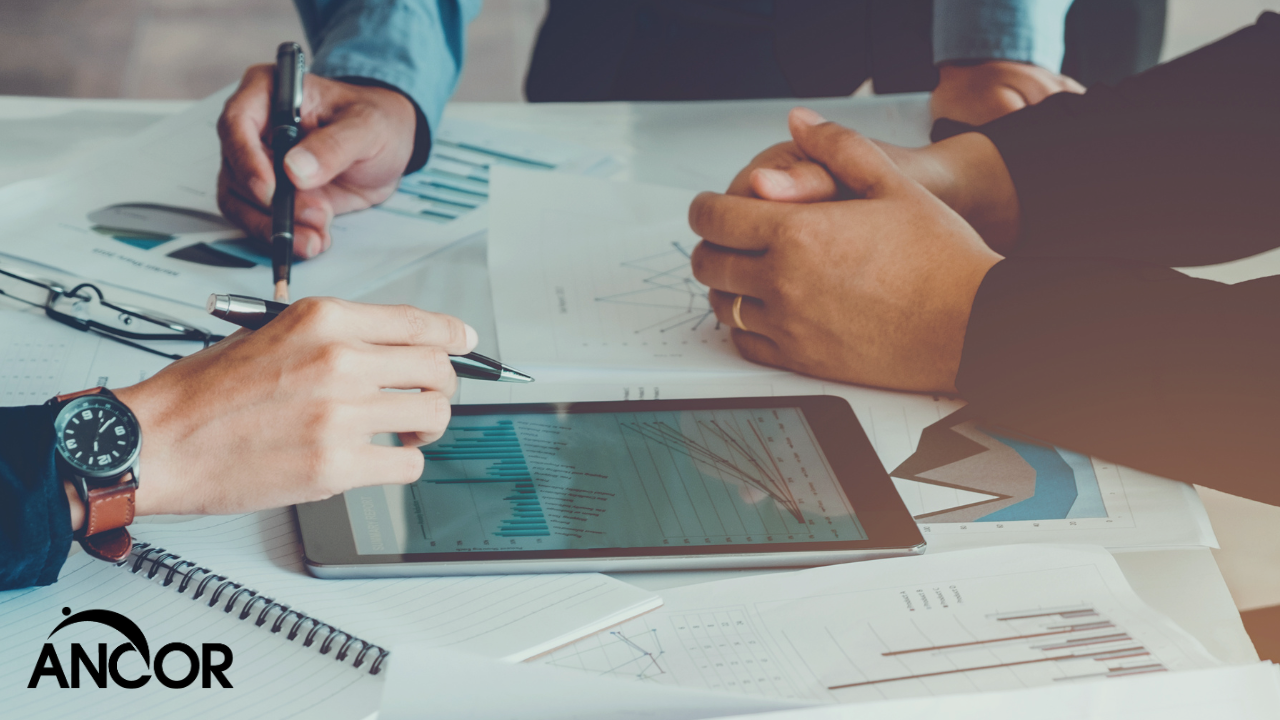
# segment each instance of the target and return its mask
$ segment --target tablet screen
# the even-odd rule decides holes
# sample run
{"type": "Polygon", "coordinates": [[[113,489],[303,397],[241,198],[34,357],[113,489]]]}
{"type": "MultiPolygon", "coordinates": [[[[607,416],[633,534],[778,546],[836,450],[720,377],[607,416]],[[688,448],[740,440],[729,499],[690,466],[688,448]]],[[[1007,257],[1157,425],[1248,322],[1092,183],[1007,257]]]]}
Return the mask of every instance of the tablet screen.
{"type": "Polygon", "coordinates": [[[374,486],[345,493],[357,553],[364,555],[504,551],[822,543],[865,540],[867,535],[800,407],[764,407],[650,412],[544,413],[455,416],[441,440],[422,449],[426,467],[420,479],[407,486],[374,486]]]}

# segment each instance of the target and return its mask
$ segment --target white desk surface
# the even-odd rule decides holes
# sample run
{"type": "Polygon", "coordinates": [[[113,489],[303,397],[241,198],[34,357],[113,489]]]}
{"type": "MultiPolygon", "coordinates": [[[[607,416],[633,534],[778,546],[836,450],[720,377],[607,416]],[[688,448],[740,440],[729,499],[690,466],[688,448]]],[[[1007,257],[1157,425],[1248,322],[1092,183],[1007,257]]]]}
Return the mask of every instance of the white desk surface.
{"type": "MultiPolygon", "coordinates": [[[[794,100],[697,103],[610,103],[588,104],[454,103],[447,112],[453,117],[506,126],[590,145],[616,154],[624,163],[621,178],[698,189],[721,189],[760,149],[787,139],[785,117],[794,100]]],[[[1116,552],[1117,560],[1140,596],[1194,634],[1217,656],[1228,662],[1246,662],[1258,659],[1236,610],[1280,603],[1280,537],[1272,530],[1280,525],[1280,509],[1208,491],[1202,493],[1223,549],[1181,548],[1116,552]]],[[[185,107],[185,103],[0,97],[0,185],[54,171],[90,152],[185,107]]],[[[462,317],[480,331],[480,352],[496,352],[494,325],[483,242],[469,241],[398,272],[395,279],[361,299],[377,302],[406,302],[462,317]]],[[[805,103],[827,116],[880,139],[905,145],[921,145],[927,141],[928,118],[925,94],[809,101],[805,103]]],[[[751,571],[619,574],[617,578],[655,590],[741,574],[751,571]]],[[[184,317],[190,312],[176,306],[169,309],[184,317]]]]}

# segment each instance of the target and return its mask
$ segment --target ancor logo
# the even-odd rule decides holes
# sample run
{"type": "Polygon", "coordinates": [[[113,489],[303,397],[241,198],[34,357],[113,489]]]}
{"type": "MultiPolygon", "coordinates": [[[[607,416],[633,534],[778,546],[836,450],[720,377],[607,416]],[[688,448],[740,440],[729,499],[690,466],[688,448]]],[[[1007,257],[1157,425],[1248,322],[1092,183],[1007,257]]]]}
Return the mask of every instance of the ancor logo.
{"type": "Polygon", "coordinates": [[[188,687],[200,676],[203,688],[210,688],[213,677],[225,688],[232,688],[224,673],[231,666],[233,658],[230,648],[222,643],[203,643],[199,656],[189,644],[174,642],[162,646],[152,659],[146,637],[139,627],[124,615],[104,609],[90,609],[71,615],[70,608],[63,607],[62,612],[66,618],[49,634],[50,638],[64,628],[77,623],[94,622],[113,628],[128,641],[117,646],[108,653],[107,643],[97,643],[96,663],[80,643],[71,643],[70,683],[53,643],[44,643],[27,688],[36,688],[42,677],[54,677],[61,688],[79,688],[82,669],[99,688],[107,687],[108,678],[118,686],[131,689],[141,688],[151,680],[152,674],[142,674],[135,678],[123,678],[118,667],[120,658],[130,652],[136,652],[162,685],[175,689],[188,687]],[[186,656],[190,666],[185,676],[177,678],[171,677],[165,673],[165,660],[174,653],[186,656]],[[214,654],[219,655],[215,664],[214,654]]]}

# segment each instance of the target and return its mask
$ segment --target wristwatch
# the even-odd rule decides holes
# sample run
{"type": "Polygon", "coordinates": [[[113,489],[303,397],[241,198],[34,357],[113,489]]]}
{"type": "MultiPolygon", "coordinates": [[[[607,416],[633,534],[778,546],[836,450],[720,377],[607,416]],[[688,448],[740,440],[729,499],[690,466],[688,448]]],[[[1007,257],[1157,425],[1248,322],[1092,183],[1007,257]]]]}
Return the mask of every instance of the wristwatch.
{"type": "Polygon", "coordinates": [[[127,529],[134,519],[141,437],[140,426],[134,414],[107,389],[98,387],[52,398],[47,404],[60,408],[55,420],[55,460],[59,478],[72,484],[84,506],[84,523],[74,536],[89,555],[118,563],[127,558],[132,548],[132,539],[127,529]]]}

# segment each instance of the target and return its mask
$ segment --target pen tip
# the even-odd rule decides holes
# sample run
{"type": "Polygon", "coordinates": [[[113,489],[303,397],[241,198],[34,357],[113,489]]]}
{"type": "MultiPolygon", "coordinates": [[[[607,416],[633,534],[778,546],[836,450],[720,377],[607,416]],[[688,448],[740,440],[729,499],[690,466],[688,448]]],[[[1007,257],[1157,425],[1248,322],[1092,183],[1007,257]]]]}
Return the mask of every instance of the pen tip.
{"type": "Polygon", "coordinates": [[[289,295],[288,280],[280,280],[275,283],[274,299],[276,302],[287,303],[289,302],[289,295]]]}
{"type": "Polygon", "coordinates": [[[503,368],[501,374],[501,380],[507,382],[530,383],[534,381],[534,378],[517,370],[510,368],[503,368]]]}

